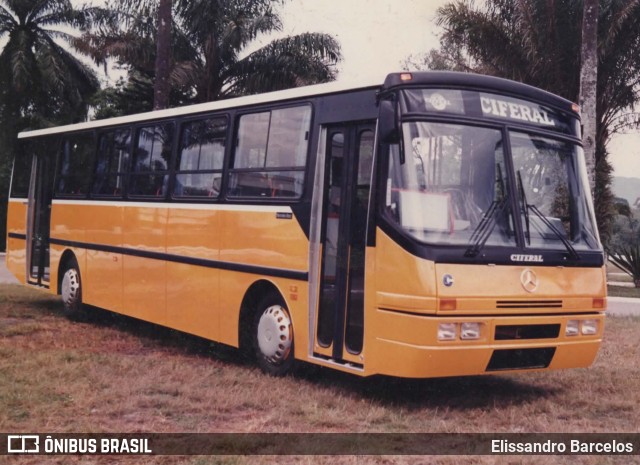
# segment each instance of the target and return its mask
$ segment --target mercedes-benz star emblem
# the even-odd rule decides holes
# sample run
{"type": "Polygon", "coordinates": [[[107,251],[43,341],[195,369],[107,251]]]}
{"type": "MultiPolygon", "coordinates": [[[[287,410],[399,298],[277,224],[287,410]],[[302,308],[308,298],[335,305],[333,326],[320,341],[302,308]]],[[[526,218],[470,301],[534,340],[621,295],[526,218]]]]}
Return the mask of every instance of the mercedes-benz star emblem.
{"type": "Polygon", "coordinates": [[[531,293],[536,291],[538,287],[538,279],[536,274],[532,270],[527,268],[522,272],[521,277],[521,283],[523,287],[526,291],[531,293]]]}

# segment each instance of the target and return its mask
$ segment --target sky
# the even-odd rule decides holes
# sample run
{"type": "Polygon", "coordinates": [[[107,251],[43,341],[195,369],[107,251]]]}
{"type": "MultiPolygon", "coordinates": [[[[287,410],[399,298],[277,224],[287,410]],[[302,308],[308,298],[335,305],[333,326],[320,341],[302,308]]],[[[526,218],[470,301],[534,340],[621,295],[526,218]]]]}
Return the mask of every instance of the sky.
{"type": "MultiPolygon", "coordinates": [[[[345,81],[375,80],[381,82],[387,73],[400,70],[402,65],[410,55],[419,55],[439,46],[438,34],[441,30],[435,23],[436,9],[452,0],[287,0],[280,9],[283,29],[280,33],[260,38],[255,45],[265,44],[273,38],[305,32],[319,32],[331,34],[341,43],[343,59],[338,66],[338,79],[345,81]]],[[[610,160],[614,168],[614,176],[640,177],[640,133],[616,135],[609,142],[610,160]]],[[[72,0],[80,5],[84,0],[72,0]]],[[[104,0],[94,0],[96,4],[104,0]]]]}
{"type": "MultiPolygon", "coordinates": [[[[340,80],[356,80],[365,76],[382,80],[386,73],[399,70],[406,59],[412,54],[419,55],[439,46],[438,34],[441,30],[435,23],[435,15],[437,8],[450,2],[450,0],[290,0],[281,9],[284,28],[281,35],[294,34],[307,31],[330,33],[342,44],[343,62],[338,66],[340,80]]],[[[640,177],[640,133],[614,135],[608,146],[610,153],[609,159],[613,166],[615,176],[640,177]]]]}
{"type": "Polygon", "coordinates": [[[402,62],[411,54],[417,54],[438,47],[438,30],[433,21],[436,9],[451,0],[288,0],[281,9],[284,29],[281,36],[306,32],[321,32],[330,34],[338,40],[342,47],[343,59],[339,66],[340,72],[338,79],[352,80],[365,76],[382,79],[389,72],[399,70],[402,62]]]}

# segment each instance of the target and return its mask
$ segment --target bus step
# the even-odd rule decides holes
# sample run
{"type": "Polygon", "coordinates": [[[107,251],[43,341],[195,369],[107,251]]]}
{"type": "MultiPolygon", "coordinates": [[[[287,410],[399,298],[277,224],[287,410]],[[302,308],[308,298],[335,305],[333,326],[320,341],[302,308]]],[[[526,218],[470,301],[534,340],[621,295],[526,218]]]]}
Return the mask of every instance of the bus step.
{"type": "Polygon", "coordinates": [[[312,357],[313,359],[327,363],[356,371],[363,371],[363,365],[358,363],[350,362],[352,361],[337,360],[331,357],[316,353],[314,353],[312,357]]]}

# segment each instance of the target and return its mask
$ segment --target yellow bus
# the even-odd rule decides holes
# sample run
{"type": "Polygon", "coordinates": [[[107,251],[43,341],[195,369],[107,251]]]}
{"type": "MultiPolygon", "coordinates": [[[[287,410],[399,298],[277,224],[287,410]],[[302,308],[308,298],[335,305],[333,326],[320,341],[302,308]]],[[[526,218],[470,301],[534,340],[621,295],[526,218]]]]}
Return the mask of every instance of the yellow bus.
{"type": "Polygon", "coordinates": [[[104,120],[20,133],[22,151],[15,159],[9,203],[7,266],[23,284],[61,295],[66,313],[77,314],[99,307],[247,350],[267,373],[286,374],[298,360],[364,376],[380,374],[402,377],[442,377],[590,366],[596,355],[603,335],[606,292],[603,253],[595,223],[581,145],[578,106],[536,88],[498,78],[446,72],[390,73],[383,82],[351,86],[332,83],[104,120]]]}

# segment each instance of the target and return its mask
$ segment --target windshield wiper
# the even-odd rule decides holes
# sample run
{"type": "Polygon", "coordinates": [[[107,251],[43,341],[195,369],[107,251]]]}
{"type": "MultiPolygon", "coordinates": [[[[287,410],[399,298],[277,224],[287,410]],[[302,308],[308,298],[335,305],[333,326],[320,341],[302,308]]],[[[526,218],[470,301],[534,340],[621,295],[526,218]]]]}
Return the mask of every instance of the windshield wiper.
{"type": "Polygon", "coordinates": [[[575,249],[562,233],[553,225],[535,205],[531,205],[527,204],[526,207],[532,211],[554,234],[562,243],[565,247],[573,259],[578,260],[580,259],[580,256],[575,249]]]}
{"type": "Polygon", "coordinates": [[[498,217],[504,212],[508,202],[508,197],[504,197],[499,201],[493,201],[483,218],[471,235],[469,241],[471,245],[466,250],[464,254],[465,257],[474,257],[478,255],[491,235],[498,221],[498,217]]]}
{"type": "Polygon", "coordinates": [[[504,180],[502,174],[501,166],[498,162],[496,166],[497,170],[497,177],[496,182],[503,197],[498,201],[494,200],[478,225],[471,234],[469,241],[470,245],[466,250],[464,254],[465,257],[474,257],[478,255],[491,235],[497,223],[497,219],[504,211],[508,203],[508,197],[505,192],[504,180]]]}
{"type": "Polygon", "coordinates": [[[525,229],[524,233],[528,246],[531,242],[530,231],[529,206],[526,197],[521,176],[521,173],[518,169],[517,174],[517,185],[520,197],[520,204],[522,212],[524,216],[525,224],[525,229]]]}
{"type": "Polygon", "coordinates": [[[525,236],[529,246],[531,242],[530,235],[530,230],[529,209],[542,221],[542,223],[551,230],[556,237],[560,240],[567,250],[572,258],[579,261],[580,256],[562,232],[558,230],[536,206],[532,204],[528,204],[523,185],[520,172],[518,169],[517,176],[518,186],[521,198],[522,211],[524,216],[526,229],[525,236]]]}

